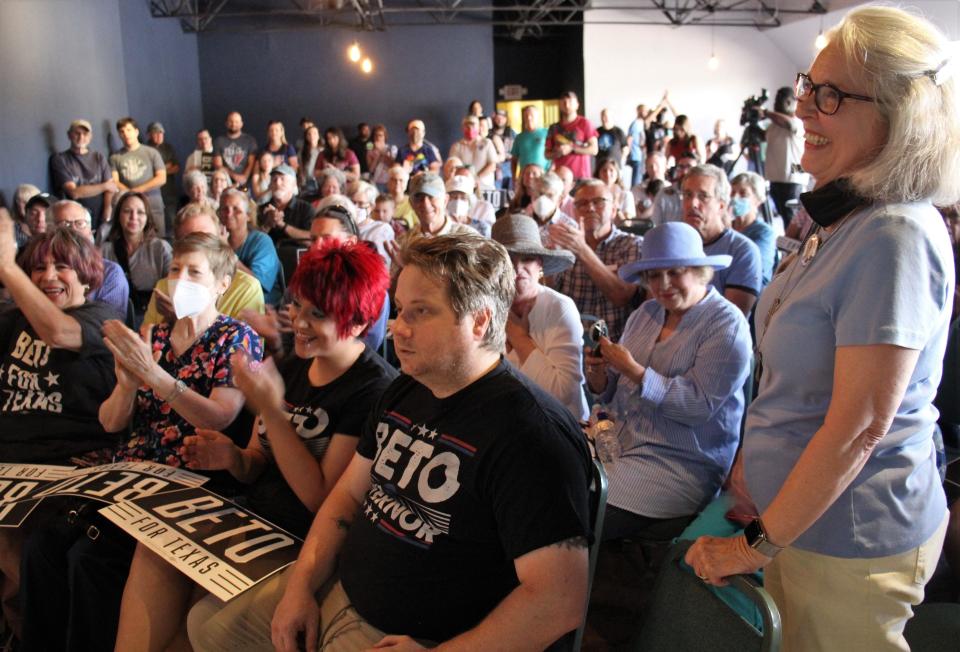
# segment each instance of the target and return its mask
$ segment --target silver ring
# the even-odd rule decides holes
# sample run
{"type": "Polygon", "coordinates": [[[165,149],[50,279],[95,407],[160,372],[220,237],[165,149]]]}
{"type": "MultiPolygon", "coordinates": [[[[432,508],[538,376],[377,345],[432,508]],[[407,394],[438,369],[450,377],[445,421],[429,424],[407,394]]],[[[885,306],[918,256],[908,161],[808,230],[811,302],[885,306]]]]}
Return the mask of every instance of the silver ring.
{"type": "Polygon", "coordinates": [[[698,574],[697,577],[701,580],[705,582],[708,580],[708,576],[698,574]]]}

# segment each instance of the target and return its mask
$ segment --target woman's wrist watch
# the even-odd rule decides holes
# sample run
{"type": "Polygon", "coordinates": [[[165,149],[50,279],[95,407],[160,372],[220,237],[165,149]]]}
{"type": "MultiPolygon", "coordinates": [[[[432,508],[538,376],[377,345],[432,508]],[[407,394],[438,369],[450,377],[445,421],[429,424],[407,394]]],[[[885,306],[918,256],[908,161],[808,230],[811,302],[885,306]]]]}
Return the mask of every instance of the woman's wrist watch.
{"type": "Polygon", "coordinates": [[[188,386],[183,381],[178,379],[175,383],[174,387],[171,391],[163,400],[165,403],[169,404],[171,403],[182,394],[188,390],[188,386]]]}
{"type": "Polygon", "coordinates": [[[747,542],[749,546],[765,556],[772,558],[776,556],[783,548],[772,543],[768,539],[767,534],[760,519],[756,518],[745,528],[744,533],[747,542]]]}

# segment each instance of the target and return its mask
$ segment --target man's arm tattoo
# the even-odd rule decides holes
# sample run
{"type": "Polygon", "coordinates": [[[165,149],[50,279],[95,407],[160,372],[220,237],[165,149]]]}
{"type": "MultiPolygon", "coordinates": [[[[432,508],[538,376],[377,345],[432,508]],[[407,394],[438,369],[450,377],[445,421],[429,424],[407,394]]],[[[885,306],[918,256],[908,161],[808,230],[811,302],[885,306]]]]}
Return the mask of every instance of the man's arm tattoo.
{"type": "Polygon", "coordinates": [[[567,549],[583,549],[588,547],[588,542],[586,537],[582,536],[578,536],[561,541],[554,544],[550,547],[555,547],[567,549]]]}

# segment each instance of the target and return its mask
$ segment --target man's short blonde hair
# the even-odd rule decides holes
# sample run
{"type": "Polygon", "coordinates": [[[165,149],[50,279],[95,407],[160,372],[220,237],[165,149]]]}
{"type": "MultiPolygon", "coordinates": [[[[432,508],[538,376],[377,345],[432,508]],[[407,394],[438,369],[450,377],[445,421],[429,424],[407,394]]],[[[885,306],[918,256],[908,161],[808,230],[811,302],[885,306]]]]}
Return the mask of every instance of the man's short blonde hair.
{"type": "Polygon", "coordinates": [[[507,250],[496,241],[474,234],[451,235],[408,239],[402,254],[406,266],[415,266],[424,274],[446,286],[452,309],[458,321],[469,315],[475,315],[486,309],[490,310],[490,322],[482,342],[483,348],[502,353],[506,342],[505,327],[508,313],[513,302],[515,291],[515,275],[507,250]]]}

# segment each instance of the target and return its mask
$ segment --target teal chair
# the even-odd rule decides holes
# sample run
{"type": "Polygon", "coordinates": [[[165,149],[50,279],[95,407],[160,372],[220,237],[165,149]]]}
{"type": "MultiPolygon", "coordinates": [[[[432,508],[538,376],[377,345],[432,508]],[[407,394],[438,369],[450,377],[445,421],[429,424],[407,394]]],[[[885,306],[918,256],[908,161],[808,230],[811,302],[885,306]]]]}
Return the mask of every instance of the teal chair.
{"type": "Polygon", "coordinates": [[[731,585],[756,605],[762,615],[763,627],[762,632],[744,619],[711,591],[707,585],[681,562],[692,541],[680,541],[671,548],[657,578],[651,603],[645,615],[640,633],[629,649],[639,652],[656,652],[668,650],[672,652],[778,652],[781,644],[781,626],[779,612],[770,595],[751,578],[746,576],[734,576],[729,579],[731,585]]]}

